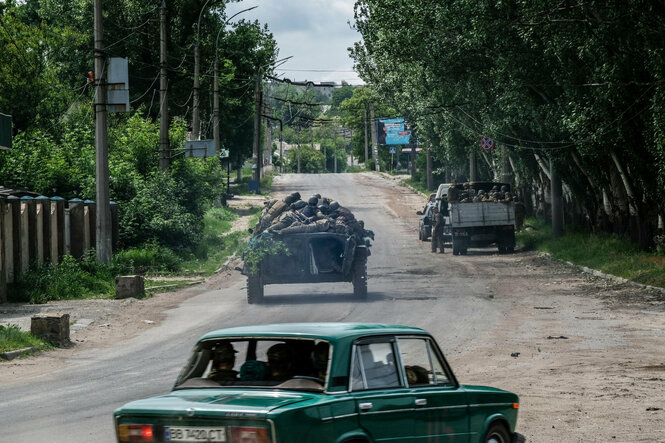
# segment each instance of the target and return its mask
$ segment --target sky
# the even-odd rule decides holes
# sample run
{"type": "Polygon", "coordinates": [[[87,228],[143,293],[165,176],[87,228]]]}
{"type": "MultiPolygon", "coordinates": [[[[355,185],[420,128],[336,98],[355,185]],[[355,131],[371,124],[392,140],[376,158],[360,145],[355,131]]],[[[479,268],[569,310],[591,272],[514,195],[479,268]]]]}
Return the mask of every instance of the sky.
{"type": "Polygon", "coordinates": [[[360,34],[349,26],[349,22],[353,23],[353,6],[356,0],[245,0],[227,5],[227,18],[239,11],[258,5],[258,8],[242,13],[230,21],[235,22],[241,19],[256,20],[267,25],[275,40],[279,49],[279,59],[294,56],[276,69],[277,77],[298,81],[312,81],[316,83],[323,81],[346,82],[353,85],[364,84],[353,70],[353,62],[349,55],[347,48],[361,40],[360,34]]]}

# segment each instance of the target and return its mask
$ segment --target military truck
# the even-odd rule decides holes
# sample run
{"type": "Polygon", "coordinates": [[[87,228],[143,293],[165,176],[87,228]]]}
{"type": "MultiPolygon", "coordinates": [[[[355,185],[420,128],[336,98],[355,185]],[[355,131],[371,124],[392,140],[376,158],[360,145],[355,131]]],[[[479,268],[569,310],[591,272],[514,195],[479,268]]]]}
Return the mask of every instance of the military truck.
{"type": "MultiPolygon", "coordinates": [[[[247,300],[251,305],[264,302],[264,287],[268,284],[281,284],[343,282],[352,283],[354,297],[361,299],[367,298],[367,259],[371,254],[370,249],[373,232],[364,229],[363,223],[355,220],[350,211],[344,209],[343,216],[335,217],[335,211],[331,211],[328,216],[322,213],[315,217],[305,217],[298,209],[298,201],[290,204],[290,209],[283,211],[283,216],[291,217],[295,220],[287,227],[280,221],[274,222],[260,233],[254,232],[255,236],[250,241],[248,247],[266,251],[256,263],[250,263],[247,256],[242,271],[247,277],[247,300]],[[261,243],[274,245],[266,249],[261,243]]],[[[262,225],[261,219],[257,227],[262,225]]]]}
{"type": "Polygon", "coordinates": [[[361,300],[367,297],[367,257],[371,255],[369,247],[365,244],[358,244],[354,238],[342,234],[323,232],[286,234],[277,238],[283,242],[287,251],[272,255],[267,255],[259,264],[254,273],[246,265],[242,272],[247,276],[247,301],[251,304],[264,302],[264,287],[268,284],[321,283],[330,282],[349,282],[353,284],[353,295],[361,300]]]}
{"type": "MultiPolygon", "coordinates": [[[[438,194],[437,199],[440,208],[447,206],[446,211],[449,215],[449,224],[452,235],[452,249],[454,255],[466,255],[469,247],[484,247],[496,245],[499,253],[513,253],[515,246],[515,208],[513,202],[449,202],[438,194]]],[[[506,183],[490,182],[472,182],[468,185],[477,191],[482,190],[489,193],[495,185],[499,188],[505,185],[510,192],[510,185],[506,183]]],[[[455,185],[459,192],[463,192],[463,185],[455,185]]]]}

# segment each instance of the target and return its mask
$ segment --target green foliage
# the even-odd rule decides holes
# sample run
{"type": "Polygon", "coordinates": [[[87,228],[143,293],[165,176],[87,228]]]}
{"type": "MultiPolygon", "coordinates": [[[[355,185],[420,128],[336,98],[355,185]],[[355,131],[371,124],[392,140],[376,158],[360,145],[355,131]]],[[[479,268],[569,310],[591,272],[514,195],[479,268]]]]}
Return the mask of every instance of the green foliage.
{"type": "Polygon", "coordinates": [[[6,352],[25,348],[34,347],[40,350],[47,349],[51,347],[49,344],[39,339],[30,333],[22,331],[18,325],[12,324],[5,326],[0,324],[0,352],[6,352]]]}
{"type": "MultiPolygon", "coordinates": [[[[540,2],[403,2],[376,0],[358,0],[355,5],[356,27],[363,39],[350,50],[362,79],[373,87],[373,101],[383,101],[391,105],[412,124],[422,143],[431,143],[434,169],[444,168],[453,176],[469,176],[469,153],[476,154],[480,180],[498,176],[508,154],[525,192],[527,187],[548,188],[547,172],[551,161],[564,179],[565,191],[587,218],[594,221],[607,199],[615,212],[609,216],[616,227],[629,225],[623,220],[636,215],[641,247],[665,210],[660,190],[665,182],[665,106],[663,85],[665,34],[649,31],[665,19],[665,10],[658,2],[628,3],[616,0],[583,4],[540,2]],[[477,142],[484,134],[493,137],[500,147],[489,154],[482,152],[477,142]]],[[[357,143],[353,153],[361,153],[357,143]]]]}
{"type": "Polygon", "coordinates": [[[182,259],[175,254],[172,250],[154,243],[148,243],[139,247],[131,248],[119,251],[114,255],[113,260],[116,267],[123,270],[127,273],[134,274],[159,273],[171,273],[180,271],[182,267],[182,259]]]}
{"type": "Polygon", "coordinates": [[[294,148],[288,151],[287,158],[287,167],[290,172],[298,172],[298,156],[300,156],[300,173],[319,173],[324,172],[324,157],[322,152],[308,145],[301,145],[300,148],[294,148]]]}
{"type": "Polygon", "coordinates": [[[283,242],[274,238],[272,235],[263,234],[257,237],[253,237],[249,242],[243,253],[243,258],[246,265],[248,265],[251,273],[255,273],[258,271],[258,267],[261,261],[268,256],[281,254],[286,255],[291,255],[291,253],[283,242]]]}
{"type": "Polygon", "coordinates": [[[93,249],[79,261],[70,256],[64,256],[60,264],[54,265],[49,263],[39,266],[34,266],[27,272],[20,275],[9,291],[8,300],[15,302],[44,303],[53,300],[84,298],[94,296],[113,296],[115,288],[114,283],[115,276],[119,273],[117,268],[100,264],[96,261],[93,249]]]}

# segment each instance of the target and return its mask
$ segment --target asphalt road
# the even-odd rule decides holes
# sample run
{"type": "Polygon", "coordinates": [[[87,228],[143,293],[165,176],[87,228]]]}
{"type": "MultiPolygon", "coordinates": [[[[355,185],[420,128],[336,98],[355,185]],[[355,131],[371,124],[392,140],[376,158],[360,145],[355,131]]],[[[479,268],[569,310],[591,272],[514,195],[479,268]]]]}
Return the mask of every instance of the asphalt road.
{"type": "MultiPolygon", "coordinates": [[[[520,360],[511,359],[510,351],[492,356],[493,343],[512,346],[523,351],[528,344],[536,359],[549,365],[547,347],[552,341],[538,342],[545,334],[533,325],[542,324],[557,335],[573,325],[584,337],[597,337],[609,328],[600,321],[583,323],[589,330],[582,330],[579,308],[588,316],[591,309],[601,309],[597,302],[578,299],[571,286],[581,284],[567,276],[550,277],[550,268],[540,272],[535,266],[520,286],[553,284],[553,288],[526,303],[531,323],[520,324],[513,319],[518,301],[504,274],[506,266],[514,266],[522,259],[515,257],[512,265],[506,265],[493,250],[474,250],[465,257],[431,254],[428,243],[418,242],[415,210],[423,199],[397,183],[375,174],[301,175],[290,174],[277,177],[273,186],[278,196],[298,190],[305,199],[315,192],[332,197],[351,210],[376,236],[368,262],[368,299],[360,302],[353,299],[351,283],[311,285],[275,285],[266,287],[266,303],[261,305],[247,305],[245,279],[239,279],[219,291],[199,287],[199,293],[167,313],[165,320],[138,336],[113,347],[74,354],[67,367],[47,375],[7,384],[0,380],[0,442],[114,442],[112,411],[127,401],[168,392],[191,347],[199,336],[210,330],[231,326],[280,322],[321,321],[384,322],[417,326],[431,331],[447,355],[461,355],[459,366],[475,369],[482,377],[484,369],[504,365],[526,371],[520,360]],[[470,350],[481,343],[485,348],[481,357],[475,358],[470,350]],[[563,298],[579,303],[568,312],[563,298]]],[[[499,387],[512,388],[514,371],[505,371],[499,387]]],[[[542,405],[536,397],[534,407],[549,408],[546,400],[542,405]]],[[[531,375],[536,382],[542,374],[534,370],[531,375]]],[[[607,348],[596,339],[590,346],[607,348]]],[[[491,373],[486,376],[493,385],[496,381],[491,373]]],[[[550,366],[538,370],[550,375],[550,366]]],[[[533,412],[543,419],[547,421],[547,414],[533,412]]],[[[566,345],[575,343],[572,336],[566,345]]]]}

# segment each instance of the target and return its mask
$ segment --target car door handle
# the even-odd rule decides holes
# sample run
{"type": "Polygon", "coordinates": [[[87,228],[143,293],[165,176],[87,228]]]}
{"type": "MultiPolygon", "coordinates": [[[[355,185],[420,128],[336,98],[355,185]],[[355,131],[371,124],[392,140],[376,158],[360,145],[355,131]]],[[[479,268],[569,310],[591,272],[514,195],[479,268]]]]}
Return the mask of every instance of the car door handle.
{"type": "Polygon", "coordinates": [[[425,406],[427,403],[427,399],[416,399],[415,401],[415,405],[418,406],[425,406]]]}
{"type": "Polygon", "coordinates": [[[373,406],[374,405],[370,402],[365,402],[367,403],[360,403],[359,406],[360,410],[365,411],[370,410],[373,406]]]}

